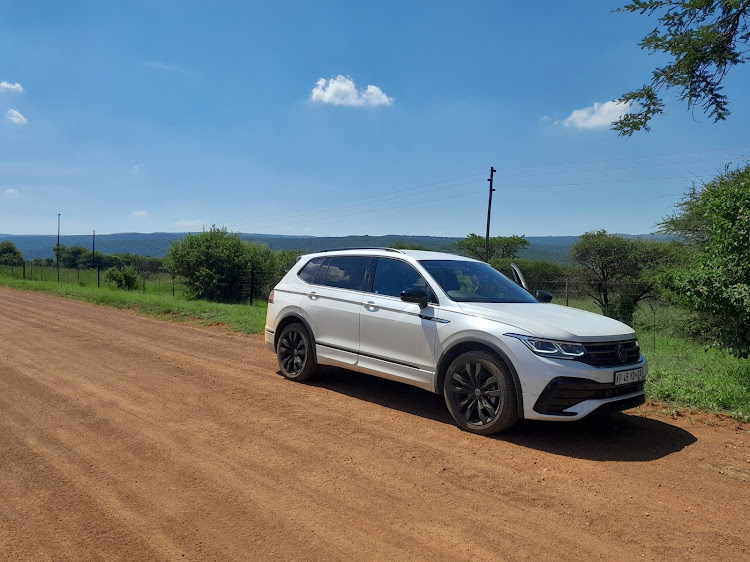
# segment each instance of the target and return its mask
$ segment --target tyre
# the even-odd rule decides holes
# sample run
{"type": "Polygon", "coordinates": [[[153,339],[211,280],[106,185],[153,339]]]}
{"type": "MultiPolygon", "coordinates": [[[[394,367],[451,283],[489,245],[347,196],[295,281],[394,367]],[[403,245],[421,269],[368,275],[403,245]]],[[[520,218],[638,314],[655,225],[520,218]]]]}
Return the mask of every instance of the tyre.
{"type": "Polygon", "coordinates": [[[300,323],[294,323],[285,327],[280,335],[277,347],[278,363],[282,374],[285,378],[296,381],[308,380],[316,374],[318,366],[314,359],[312,338],[304,325],[300,323]]]}
{"type": "Polygon", "coordinates": [[[458,426],[467,431],[478,434],[487,435],[497,433],[510,428],[519,418],[516,387],[507,366],[490,353],[479,351],[471,351],[462,354],[449,365],[444,381],[444,397],[449,411],[458,426]]]}

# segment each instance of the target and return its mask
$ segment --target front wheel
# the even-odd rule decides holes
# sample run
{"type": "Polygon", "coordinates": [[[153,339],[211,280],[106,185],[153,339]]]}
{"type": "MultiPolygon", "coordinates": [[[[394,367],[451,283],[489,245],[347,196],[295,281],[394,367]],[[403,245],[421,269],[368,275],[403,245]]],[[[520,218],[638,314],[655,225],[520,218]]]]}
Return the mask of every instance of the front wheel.
{"type": "Polygon", "coordinates": [[[506,365],[489,353],[481,351],[471,351],[462,354],[453,361],[448,368],[444,382],[444,397],[448,408],[457,425],[464,430],[478,434],[486,435],[501,432],[515,424],[519,417],[516,388],[511,375],[506,365]]]}
{"type": "Polygon", "coordinates": [[[308,380],[316,374],[318,367],[313,355],[312,340],[306,327],[300,323],[296,323],[286,326],[281,332],[277,348],[278,363],[282,374],[285,378],[296,381],[308,380]]]}

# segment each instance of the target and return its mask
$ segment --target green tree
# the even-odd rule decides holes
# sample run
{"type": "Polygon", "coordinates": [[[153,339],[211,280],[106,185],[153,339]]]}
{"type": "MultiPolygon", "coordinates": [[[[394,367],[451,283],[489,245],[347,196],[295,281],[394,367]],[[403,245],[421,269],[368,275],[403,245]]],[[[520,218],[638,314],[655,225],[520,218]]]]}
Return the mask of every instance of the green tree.
{"type": "Polygon", "coordinates": [[[171,273],[184,279],[188,290],[197,298],[219,301],[235,301],[242,298],[243,283],[250,274],[252,264],[256,263],[259,267],[265,263],[266,251],[270,254],[270,250],[263,245],[264,250],[256,248],[261,245],[242,241],[237,233],[228,233],[226,228],[219,229],[214,225],[210,230],[197,234],[190,234],[181,240],[173,242],[165,259],[166,266],[171,273]]]}
{"type": "MultiPolygon", "coordinates": [[[[489,260],[511,258],[516,257],[521,250],[531,243],[523,236],[514,235],[507,237],[498,236],[489,239],[489,260]]],[[[472,258],[485,261],[485,238],[471,232],[466,239],[457,241],[455,244],[456,249],[461,253],[472,258]]]]}
{"type": "Polygon", "coordinates": [[[131,265],[127,265],[123,266],[117,266],[109,268],[105,273],[105,281],[115,286],[120,289],[130,291],[135,290],[138,285],[139,279],[139,274],[136,268],[131,265]]]}
{"type": "Polygon", "coordinates": [[[676,271],[666,277],[666,284],[685,303],[698,313],[698,318],[704,329],[703,333],[711,337],[719,344],[742,356],[750,356],[750,165],[740,169],[722,174],[710,182],[706,183],[700,191],[692,191],[688,194],[694,201],[693,205],[683,207],[677,218],[682,218],[691,213],[698,213],[705,224],[705,242],[698,255],[695,263],[685,271],[676,271]]]}
{"type": "Polygon", "coordinates": [[[750,50],[750,0],[634,0],[616,11],[658,16],[658,25],[638,43],[644,49],[667,56],[669,61],[666,65],[655,69],[650,83],[623,95],[620,101],[635,103],[637,109],[625,115],[612,126],[621,135],[629,136],[642,129],[648,132],[650,120],[656,115],[663,113],[664,105],[659,93],[664,88],[676,88],[679,92],[681,101],[686,102],[692,111],[699,107],[715,121],[724,120],[729,114],[728,99],[722,92],[721,84],[731,68],[746,61],[750,50]]]}
{"type": "Polygon", "coordinates": [[[571,254],[575,263],[579,266],[579,279],[584,283],[584,292],[595,300],[603,314],[631,324],[635,310],[642,300],[654,296],[657,285],[657,273],[666,265],[675,262],[675,249],[668,243],[638,239],[631,239],[609,234],[604,230],[584,233],[571,248],[571,254]]]}
{"type": "Polygon", "coordinates": [[[2,241],[0,244],[0,265],[17,266],[23,265],[24,260],[21,253],[12,241],[2,241]]]}

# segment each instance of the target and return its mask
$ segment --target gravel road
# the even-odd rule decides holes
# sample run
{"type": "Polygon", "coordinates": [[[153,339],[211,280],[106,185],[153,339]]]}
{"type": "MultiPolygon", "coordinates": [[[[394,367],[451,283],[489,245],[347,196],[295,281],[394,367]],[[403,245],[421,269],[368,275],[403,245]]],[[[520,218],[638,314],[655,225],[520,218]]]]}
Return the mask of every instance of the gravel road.
{"type": "Polygon", "coordinates": [[[34,293],[0,288],[0,561],[305,560],[750,560],[750,427],[713,415],[670,417],[648,406],[623,414],[568,424],[524,422],[496,439],[461,432],[451,423],[441,397],[403,385],[340,370],[328,370],[313,384],[284,381],[260,336],[236,335],[220,327],[196,327],[34,293]]]}

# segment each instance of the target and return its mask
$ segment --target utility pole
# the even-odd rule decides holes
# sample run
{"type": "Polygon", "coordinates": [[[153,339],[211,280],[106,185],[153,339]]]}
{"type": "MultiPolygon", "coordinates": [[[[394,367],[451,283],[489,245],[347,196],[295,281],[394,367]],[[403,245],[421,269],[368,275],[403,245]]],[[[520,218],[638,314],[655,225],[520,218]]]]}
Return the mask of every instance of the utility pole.
{"type": "Polygon", "coordinates": [[[56,255],[57,259],[57,280],[59,284],[60,278],[60,263],[59,265],[60,257],[60,218],[62,214],[58,213],[58,222],[57,245],[56,255]]]}
{"type": "Polygon", "coordinates": [[[495,190],[493,187],[493,180],[495,169],[491,166],[490,177],[487,181],[489,182],[489,196],[487,218],[486,238],[485,243],[485,262],[489,263],[489,249],[490,227],[491,210],[492,200],[492,194],[495,190]]]}
{"type": "Polygon", "coordinates": [[[95,249],[95,230],[93,230],[92,237],[92,267],[96,267],[97,269],[97,286],[99,286],[99,274],[98,265],[96,264],[95,249]]]}

